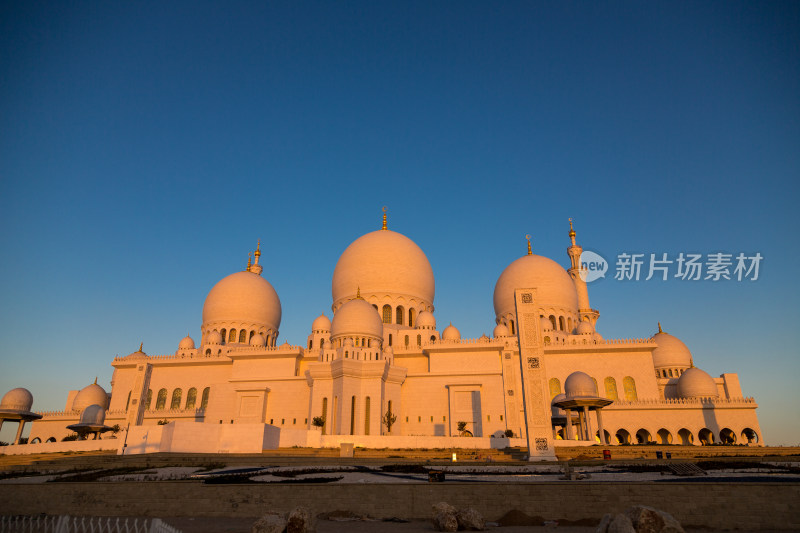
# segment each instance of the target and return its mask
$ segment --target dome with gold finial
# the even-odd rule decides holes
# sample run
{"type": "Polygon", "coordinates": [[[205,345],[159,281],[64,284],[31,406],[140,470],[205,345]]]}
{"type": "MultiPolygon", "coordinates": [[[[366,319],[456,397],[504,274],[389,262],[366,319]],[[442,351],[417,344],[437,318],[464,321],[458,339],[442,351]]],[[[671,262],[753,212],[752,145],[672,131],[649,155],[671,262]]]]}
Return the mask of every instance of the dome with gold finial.
{"type": "Polygon", "coordinates": [[[331,341],[343,336],[366,337],[377,340],[383,340],[383,324],[377,310],[370,304],[362,298],[355,298],[346,302],[335,312],[330,329],[331,341]]]}
{"type": "Polygon", "coordinates": [[[277,336],[280,325],[282,312],[280,301],[276,291],[268,281],[261,276],[261,268],[259,264],[260,250],[257,248],[254,261],[249,270],[234,273],[220,280],[211,290],[206,298],[203,309],[203,330],[207,335],[213,330],[248,329],[273,338],[277,336]]]}
{"type": "Polygon", "coordinates": [[[541,314],[545,316],[552,314],[577,320],[578,300],[575,285],[565,268],[549,258],[531,253],[529,240],[529,253],[510,263],[499,277],[494,290],[494,306],[498,324],[516,317],[515,289],[537,288],[536,299],[541,314]]]}
{"type": "Polygon", "coordinates": [[[653,364],[656,369],[669,368],[685,369],[692,366],[692,354],[686,345],[678,338],[663,331],[659,322],[658,325],[658,332],[651,338],[658,346],[652,351],[653,364]]]}
{"type": "Polygon", "coordinates": [[[81,411],[90,405],[96,404],[102,406],[103,410],[108,408],[108,394],[101,386],[97,384],[97,378],[95,382],[81,389],[75,397],[71,406],[73,411],[81,411]]]}
{"type": "Polygon", "coordinates": [[[402,307],[402,324],[408,323],[407,316],[409,309],[415,309],[417,314],[423,310],[432,310],[435,291],[435,284],[432,268],[424,252],[408,237],[388,229],[385,220],[382,229],[363,235],[347,247],[340,257],[334,270],[332,282],[332,295],[334,312],[346,302],[356,296],[354,289],[359,288],[362,298],[382,309],[385,304],[392,308],[392,317],[396,312],[397,308],[402,307]]]}

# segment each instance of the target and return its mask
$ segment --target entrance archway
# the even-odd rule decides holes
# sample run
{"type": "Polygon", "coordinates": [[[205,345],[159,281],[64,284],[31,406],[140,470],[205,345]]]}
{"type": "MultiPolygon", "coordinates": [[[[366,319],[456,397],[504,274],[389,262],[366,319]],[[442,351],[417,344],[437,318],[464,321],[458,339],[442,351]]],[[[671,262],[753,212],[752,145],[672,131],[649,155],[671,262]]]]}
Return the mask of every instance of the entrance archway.
{"type": "Polygon", "coordinates": [[[657,432],[659,444],[665,445],[672,444],[673,440],[672,434],[665,428],[662,428],[657,432]]]}

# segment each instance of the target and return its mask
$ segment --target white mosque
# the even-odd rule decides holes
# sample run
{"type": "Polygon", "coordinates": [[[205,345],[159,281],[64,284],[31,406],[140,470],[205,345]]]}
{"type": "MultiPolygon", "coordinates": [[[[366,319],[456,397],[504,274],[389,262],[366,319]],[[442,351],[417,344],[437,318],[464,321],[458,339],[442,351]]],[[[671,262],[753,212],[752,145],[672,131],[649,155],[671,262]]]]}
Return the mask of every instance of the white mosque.
{"type": "Polygon", "coordinates": [[[114,359],[110,393],[96,383],[68,394],[64,412],[32,412],[33,397],[25,388],[11,390],[0,400],[0,421],[19,421],[18,440],[25,422],[32,422],[28,444],[8,448],[64,446],[63,438],[75,432],[99,445],[117,447],[122,454],[157,451],[242,452],[289,446],[338,447],[344,443],[379,448],[495,447],[525,444],[536,419],[553,446],[584,444],[762,444],[754,398],[744,398],[737,375],[729,372],[715,378],[694,365],[692,354],[681,340],[661,330],[645,339],[604,339],[596,330],[599,312],[591,308],[577,238],[570,221],[569,269],[530,251],[506,267],[494,289],[495,324],[492,338],[464,339],[452,324],[439,330],[434,312],[435,279],[426,255],[410,238],[387,228],[385,213],[382,228],[357,238],[340,256],[332,278],[332,319],[323,314],[312,321],[308,337],[302,346],[278,342],[282,311],[279,296],[262,274],[260,246],[246,269],[223,278],[209,292],[203,308],[199,342],[187,335],[172,355],[147,355],[142,349],[114,359]],[[541,394],[525,383],[525,361],[539,369],[538,360],[519,353],[521,338],[537,338],[542,359],[541,394]],[[536,320],[520,324],[515,289],[533,289],[536,320]],[[538,331],[522,334],[533,323],[538,331]]]}

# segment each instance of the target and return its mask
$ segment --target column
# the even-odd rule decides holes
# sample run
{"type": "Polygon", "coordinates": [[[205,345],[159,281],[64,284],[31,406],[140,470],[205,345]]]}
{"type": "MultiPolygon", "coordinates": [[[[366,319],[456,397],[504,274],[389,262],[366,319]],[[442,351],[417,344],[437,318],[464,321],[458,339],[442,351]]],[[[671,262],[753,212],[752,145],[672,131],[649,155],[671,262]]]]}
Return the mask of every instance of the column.
{"type": "Polygon", "coordinates": [[[582,412],[579,408],[577,411],[578,417],[578,433],[577,431],[578,440],[585,441],[585,425],[582,414],[582,412]]]}
{"type": "Polygon", "coordinates": [[[608,440],[606,439],[605,432],[602,420],[601,410],[602,409],[598,408],[594,411],[596,412],[598,428],[601,443],[607,445],[609,444],[608,440]]]}
{"type": "Polygon", "coordinates": [[[594,443],[594,437],[590,421],[589,410],[588,406],[584,406],[583,409],[586,422],[587,440],[594,443]]]}
{"type": "Polygon", "coordinates": [[[20,419],[22,420],[19,421],[19,425],[14,442],[15,445],[19,444],[20,439],[22,434],[25,423],[25,420],[20,419]]]}
{"type": "Polygon", "coordinates": [[[563,409],[566,413],[567,418],[566,419],[566,427],[565,431],[566,439],[570,441],[573,440],[573,429],[571,415],[571,411],[567,409],[563,409]]]}

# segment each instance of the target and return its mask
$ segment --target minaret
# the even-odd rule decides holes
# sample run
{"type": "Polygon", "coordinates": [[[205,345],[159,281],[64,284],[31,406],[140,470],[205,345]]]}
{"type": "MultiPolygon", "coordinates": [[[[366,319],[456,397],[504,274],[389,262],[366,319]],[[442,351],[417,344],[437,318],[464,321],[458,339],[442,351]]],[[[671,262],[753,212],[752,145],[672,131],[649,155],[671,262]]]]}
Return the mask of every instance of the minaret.
{"type": "Polygon", "coordinates": [[[249,269],[250,272],[260,275],[262,273],[263,269],[261,265],[259,265],[259,260],[261,255],[260,248],[260,238],[257,244],[257,248],[254,254],[254,261],[252,265],[249,269]]]}
{"type": "Polygon", "coordinates": [[[568,271],[575,285],[578,299],[578,310],[581,321],[588,320],[594,327],[599,316],[599,312],[590,307],[587,285],[585,280],[586,276],[586,272],[582,266],[580,260],[583,249],[576,242],[576,232],[574,231],[572,218],[569,219],[570,227],[569,235],[571,243],[567,250],[569,256],[571,261],[571,267],[568,271]]]}

